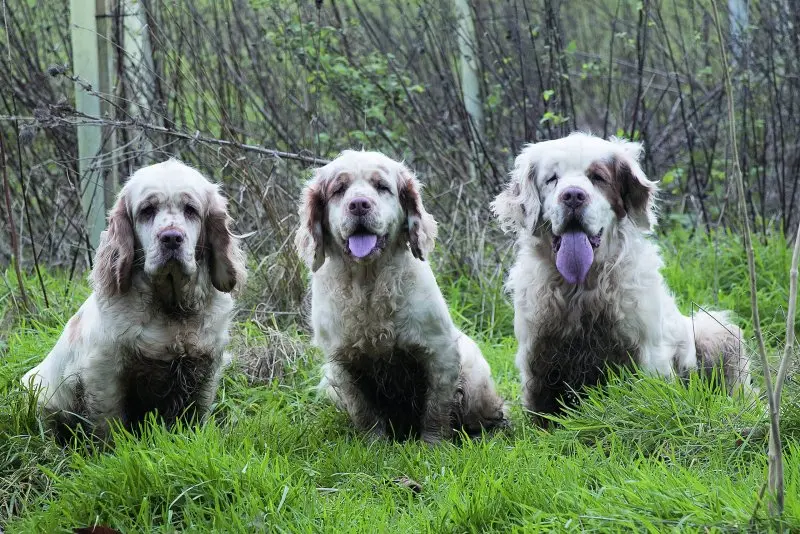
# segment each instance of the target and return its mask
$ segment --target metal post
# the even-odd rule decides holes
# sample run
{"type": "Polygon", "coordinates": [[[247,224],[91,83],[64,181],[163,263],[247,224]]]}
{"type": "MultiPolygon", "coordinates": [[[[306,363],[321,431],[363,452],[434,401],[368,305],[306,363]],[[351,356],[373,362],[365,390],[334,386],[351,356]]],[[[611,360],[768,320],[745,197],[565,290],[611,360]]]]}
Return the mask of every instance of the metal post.
{"type": "MultiPolygon", "coordinates": [[[[108,49],[108,32],[109,22],[106,17],[105,0],[70,0],[71,34],[73,57],[73,73],[91,87],[91,91],[84,89],[80,83],[75,84],[76,111],[95,117],[103,117],[107,111],[107,105],[92,92],[110,96],[110,63],[113,59],[108,49]]],[[[86,220],[89,254],[97,247],[101,233],[105,226],[105,214],[115,191],[115,179],[114,166],[105,164],[113,147],[113,134],[104,131],[103,126],[85,125],[77,129],[81,198],[82,208],[86,220]]]]}
{"type": "MultiPolygon", "coordinates": [[[[461,82],[464,105],[470,119],[474,137],[480,140],[483,136],[484,124],[483,104],[480,93],[480,75],[479,62],[477,56],[476,38],[474,22],[469,0],[455,0],[456,15],[458,20],[458,30],[457,35],[460,54],[461,82]]],[[[470,169],[473,180],[476,176],[474,161],[470,169]]],[[[480,158],[480,152],[476,145],[476,155],[480,158]]]]}

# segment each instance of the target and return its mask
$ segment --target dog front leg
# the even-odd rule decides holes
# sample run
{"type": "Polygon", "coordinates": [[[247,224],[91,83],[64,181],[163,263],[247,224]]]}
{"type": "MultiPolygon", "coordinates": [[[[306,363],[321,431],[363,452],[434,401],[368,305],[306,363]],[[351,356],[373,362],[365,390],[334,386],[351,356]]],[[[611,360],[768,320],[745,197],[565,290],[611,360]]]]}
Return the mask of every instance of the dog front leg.
{"type": "Polygon", "coordinates": [[[359,430],[367,433],[374,438],[384,438],[387,434],[387,422],[379,413],[362,391],[356,384],[356,379],[349,373],[342,370],[330,373],[337,378],[329,377],[326,389],[329,397],[338,407],[345,409],[354,425],[359,430]]]}
{"type": "Polygon", "coordinates": [[[451,412],[458,384],[460,362],[459,355],[455,342],[444,354],[439,355],[430,361],[428,366],[425,411],[423,416],[421,438],[428,443],[435,443],[452,436],[451,412]]]}

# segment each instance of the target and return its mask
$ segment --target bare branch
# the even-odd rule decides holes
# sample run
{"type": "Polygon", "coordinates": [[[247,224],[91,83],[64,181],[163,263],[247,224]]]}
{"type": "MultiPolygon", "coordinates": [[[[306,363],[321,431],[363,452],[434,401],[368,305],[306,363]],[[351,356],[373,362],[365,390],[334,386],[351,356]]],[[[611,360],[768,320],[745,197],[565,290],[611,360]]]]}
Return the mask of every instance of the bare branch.
{"type": "Polygon", "coordinates": [[[31,310],[25,287],[20,265],[21,264],[19,240],[15,224],[13,218],[13,211],[11,205],[10,185],[8,180],[7,169],[7,162],[6,157],[5,144],[1,131],[0,134],[0,167],[2,168],[3,182],[5,193],[5,200],[8,218],[8,225],[14,258],[14,262],[15,271],[20,292],[20,297],[24,308],[27,312],[31,310]]]}
{"type": "Polygon", "coordinates": [[[784,351],[779,367],[775,383],[775,390],[774,392],[775,402],[780,408],[782,388],[785,380],[789,365],[794,353],[795,333],[795,323],[797,296],[798,274],[798,264],[800,261],[800,226],[796,232],[790,272],[789,298],[786,325],[786,337],[784,351]]]}
{"type": "Polygon", "coordinates": [[[769,485],[770,493],[775,502],[777,515],[782,515],[784,504],[784,490],[783,467],[779,423],[779,414],[774,395],[769,366],[759,315],[756,270],[750,225],[745,198],[744,182],[739,162],[738,143],[734,108],[732,84],[730,78],[730,71],[716,1],[712,0],[715,27],[718,35],[720,52],[722,58],[724,78],[728,107],[729,138],[732,152],[733,178],[737,189],[738,202],[743,229],[743,238],[747,256],[750,286],[751,306],[754,330],[758,345],[758,350],[763,369],[765,386],[768,399],[770,422],[770,434],[768,454],[769,466],[769,485]]]}

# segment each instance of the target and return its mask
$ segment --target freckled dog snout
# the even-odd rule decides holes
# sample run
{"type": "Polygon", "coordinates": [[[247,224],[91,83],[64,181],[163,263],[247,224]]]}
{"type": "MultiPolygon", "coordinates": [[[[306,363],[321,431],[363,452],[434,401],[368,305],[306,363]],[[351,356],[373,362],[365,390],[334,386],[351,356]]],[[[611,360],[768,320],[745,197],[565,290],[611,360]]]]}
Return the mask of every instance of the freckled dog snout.
{"type": "Polygon", "coordinates": [[[183,233],[177,230],[173,229],[169,229],[163,231],[159,233],[158,237],[163,246],[171,250],[175,250],[179,248],[184,240],[183,233]]]}
{"type": "Polygon", "coordinates": [[[351,200],[348,206],[348,209],[351,214],[357,216],[362,216],[367,214],[371,211],[372,205],[371,201],[369,199],[362,197],[358,197],[351,200]]]}
{"type": "Polygon", "coordinates": [[[588,195],[583,189],[576,187],[569,187],[562,192],[559,197],[562,204],[563,204],[569,208],[575,210],[580,208],[586,204],[588,200],[588,195]]]}

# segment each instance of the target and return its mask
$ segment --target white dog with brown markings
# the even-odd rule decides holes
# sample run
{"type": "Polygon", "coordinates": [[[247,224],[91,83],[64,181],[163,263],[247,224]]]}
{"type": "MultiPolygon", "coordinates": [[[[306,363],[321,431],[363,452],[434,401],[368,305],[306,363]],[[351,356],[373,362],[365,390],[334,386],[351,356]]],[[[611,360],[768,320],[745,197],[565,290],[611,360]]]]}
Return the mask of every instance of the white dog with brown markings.
{"type": "Polygon", "coordinates": [[[605,367],[636,364],[643,370],[667,377],[685,377],[691,370],[721,367],[729,391],[750,383],[749,366],[738,326],[732,325],[725,312],[697,313],[691,319],[682,315],[661,275],[662,261],[656,246],[647,236],[656,224],[655,207],[656,184],[647,178],[639,165],[642,144],[613,138],[609,141],[579,132],[563,138],[529,145],[518,156],[507,187],[491,205],[504,230],[516,234],[516,260],[506,285],[513,296],[518,347],[516,362],[522,376],[523,406],[538,414],[559,413],[563,402],[571,406],[577,399],[572,393],[602,382],[605,367]]]}
{"type": "Polygon", "coordinates": [[[109,215],[107,230],[103,232],[91,275],[93,292],[69,321],[61,337],[46,358],[23,377],[23,384],[39,388],[40,409],[54,421],[62,439],[80,423],[97,436],[105,438],[112,420],[117,420],[131,430],[150,412],[157,412],[169,425],[179,418],[203,417],[213,401],[221,372],[228,359],[225,353],[233,307],[231,291],[241,289],[246,279],[244,256],[230,230],[232,222],[218,186],[209,182],[202,174],[174,159],[137,170],[122,189],[109,215]]]}
{"type": "Polygon", "coordinates": [[[506,423],[503,400],[496,394],[489,367],[475,342],[455,327],[429,264],[424,261],[433,248],[438,225],[422,205],[417,178],[405,165],[376,152],[344,151],[338,158],[318,170],[305,187],[299,211],[301,224],[296,234],[296,249],[311,270],[311,319],[314,343],[325,353],[324,376],[320,386],[341,409],[346,410],[355,426],[376,436],[419,437],[430,443],[451,437],[454,428],[462,428],[471,435],[506,423]]]}

